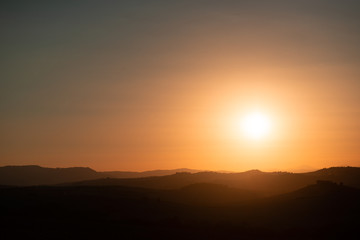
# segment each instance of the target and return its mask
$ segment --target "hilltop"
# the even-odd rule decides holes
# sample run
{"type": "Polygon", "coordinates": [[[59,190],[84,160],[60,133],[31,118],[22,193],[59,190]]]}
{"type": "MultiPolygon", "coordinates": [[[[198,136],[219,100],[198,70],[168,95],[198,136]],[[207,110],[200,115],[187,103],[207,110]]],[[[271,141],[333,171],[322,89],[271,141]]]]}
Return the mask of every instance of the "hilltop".
{"type": "Polygon", "coordinates": [[[221,184],[232,188],[236,188],[254,192],[263,196],[268,196],[280,194],[293,191],[314,183],[319,180],[331,181],[345,184],[349,186],[360,188],[360,168],[350,167],[340,167],[336,168],[324,169],[308,173],[269,172],[262,172],[258,170],[254,170],[238,173],[228,173],[208,172],[188,173],[184,172],[171,175],[128,179],[106,178],[64,184],[70,186],[121,186],[136,187],[156,189],[172,189],[181,188],[191,184],[204,183],[221,184]]]}
{"type": "Polygon", "coordinates": [[[264,172],[257,170],[253,170],[237,173],[205,172],[189,169],[160,170],[141,172],[98,172],[89,168],[80,167],[72,168],[45,168],[38,166],[8,166],[6,167],[0,167],[0,185],[17,186],[50,185],[75,186],[120,186],[135,187],[155,189],[178,189],[193,184],[203,183],[218,184],[233,188],[241,189],[257,193],[263,196],[268,196],[280,194],[293,191],[314,183],[319,180],[331,181],[344,184],[353,187],[360,188],[360,168],[354,167],[338,167],[326,168],[312,172],[304,173],[274,172],[264,172]]]}

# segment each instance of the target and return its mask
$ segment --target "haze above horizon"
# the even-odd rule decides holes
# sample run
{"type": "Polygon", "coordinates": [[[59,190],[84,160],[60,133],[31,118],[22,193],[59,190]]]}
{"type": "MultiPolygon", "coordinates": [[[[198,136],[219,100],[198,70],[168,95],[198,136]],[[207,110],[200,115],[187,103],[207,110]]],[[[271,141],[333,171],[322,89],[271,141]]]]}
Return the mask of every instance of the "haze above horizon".
{"type": "Polygon", "coordinates": [[[50,167],[88,166],[99,171],[114,170],[146,171],[152,169],[172,169],[183,168],[213,170],[222,169],[235,172],[257,169],[264,171],[306,171],[335,166],[360,166],[360,27],[360,3],[352,0],[252,1],[213,0],[171,1],[160,0],[150,1],[90,1],[71,2],[1,1],[0,78],[0,165],[38,165],[50,167]]]}

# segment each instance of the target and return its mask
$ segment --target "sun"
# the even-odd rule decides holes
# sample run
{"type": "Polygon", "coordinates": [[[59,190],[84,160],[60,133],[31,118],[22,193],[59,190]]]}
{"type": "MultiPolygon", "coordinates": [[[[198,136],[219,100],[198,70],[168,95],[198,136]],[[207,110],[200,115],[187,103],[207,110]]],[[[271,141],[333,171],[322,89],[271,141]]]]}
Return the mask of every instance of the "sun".
{"type": "Polygon", "coordinates": [[[260,112],[251,112],[244,116],[241,122],[241,128],[244,135],[248,138],[249,138],[253,140],[259,140],[264,138],[268,136],[270,132],[271,128],[271,122],[268,116],[260,112]]]}

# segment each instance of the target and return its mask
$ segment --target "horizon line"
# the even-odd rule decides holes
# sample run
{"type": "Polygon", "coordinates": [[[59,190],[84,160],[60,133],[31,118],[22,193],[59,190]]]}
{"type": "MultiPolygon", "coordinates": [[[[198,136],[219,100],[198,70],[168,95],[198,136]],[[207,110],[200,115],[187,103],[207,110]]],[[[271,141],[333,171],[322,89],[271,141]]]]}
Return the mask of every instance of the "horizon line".
{"type": "Polygon", "coordinates": [[[331,166],[319,168],[313,168],[309,167],[309,169],[301,169],[299,168],[298,170],[294,169],[288,170],[263,170],[254,168],[252,169],[236,171],[224,170],[218,170],[200,169],[190,168],[184,167],[168,169],[161,169],[139,170],[97,170],[94,168],[87,166],[81,166],[55,167],[45,166],[33,164],[28,164],[24,165],[4,165],[0,166],[0,168],[7,167],[36,167],[53,169],[57,169],[80,168],[87,168],[92,170],[96,172],[128,172],[139,173],[157,171],[167,171],[180,170],[185,169],[198,172],[207,172],[230,173],[237,173],[253,171],[268,172],[268,173],[275,172],[301,173],[312,172],[317,171],[322,169],[337,168],[343,168],[350,167],[357,168],[360,166],[341,165],[343,166],[331,166]]]}

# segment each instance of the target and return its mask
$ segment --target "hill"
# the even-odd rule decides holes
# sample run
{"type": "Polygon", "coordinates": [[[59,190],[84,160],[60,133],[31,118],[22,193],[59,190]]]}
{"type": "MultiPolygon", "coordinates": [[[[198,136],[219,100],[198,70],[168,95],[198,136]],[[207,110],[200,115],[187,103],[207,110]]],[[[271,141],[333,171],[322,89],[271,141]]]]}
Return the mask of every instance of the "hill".
{"type": "Polygon", "coordinates": [[[33,165],[28,166],[10,166],[0,167],[0,185],[13,185],[20,186],[43,185],[50,185],[65,182],[80,181],[84,180],[100,178],[104,177],[104,175],[93,170],[89,168],[82,167],[64,168],[46,168],[33,165]]]}
{"type": "Polygon", "coordinates": [[[251,221],[271,227],[273,229],[288,229],[306,228],[306,231],[322,231],[330,226],[336,231],[341,229],[352,228],[356,228],[357,220],[360,213],[360,208],[358,204],[360,197],[360,189],[350,187],[338,184],[328,181],[318,181],[317,184],[313,184],[289,193],[284,194],[262,199],[248,206],[249,212],[249,221],[251,221]]]}
{"type": "Polygon", "coordinates": [[[122,186],[144,188],[169,190],[183,188],[192,184],[210,183],[253,192],[261,196],[271,196],[285,193],[293,191],[314,183],[318,180],[322,180],[331,181],[344,184],[353,187],[360,188],[360,168],[352,167],[337,167],[322,169],[317,171],[306,173],[272,172],[263,172],[258,170],[254,170],[238,173],[202,172],[197,172],[198,170],[185,169],[165,170],[159,170],[143,172],[97,172],[89,168],[45,168],[37,166],[9,166],[5,167],[0,167],[0,185],[30,186],[33,185],[49,185],[60,184],[64,186],[122,186]]]}
{"type": "Polygon", "coordinates": [[[194,173],[201,172],[201,170],[197,170],[185,168],[179,168],[181,169],[163,170],[155,170],[139,172],[123,171],[109,171],[101,172],[104,174],[109,177],[114,178],[139,178],[155,176],[163,176],[175,174],[178,172],[183,172],[194,173]]]}
{"type": "Polygon", "coordinates": [[[103,172],[98,172],[90,168],[86,167],[58,168],[47,168],[34,165],[29,165],[27,166],[8,166],[0,167],[0,185],[21,186],[46,185],[58,184],[68,182],[82,181],[87,180],[104,178],[108,177],[115,178],[133,178],[153,176],[163,176],[185,171],[194,173],[200,170],[185,169],[163,170],[159,170],[140,172],[125,172],[121,171],[103,172]]]}
{"type": "MultiPolygon", "coordinates": [[[[87,239],[95,239],[111,237],[130,239],[237,239],[345,239],[357,233],[357,219],[360,213],[360,189],[334,184],[321,184],[310,185],[293,192],[277,196],[255,200],[251,198],[242,201],[224,202],[216,202],[212,200],[232,195],[234,190],[223,186],[208,184],[191,185],[177,190],[160,190],[112,186],[87,186],[65,187],[46,186],[42,187],[21,187],[0,189],[0,196],[2,200],[0,221],[4,224],[0,226],[1,236],[14,238],[19,237],[35,236],[39,239],[62,239],[66,238],[87,239]]],[[[239,196],[248,196],[246,191],[238,191],[239,196]]]]}
{"type": "Polygon", "coordinates": [[[346,185],[354,187],[360,188],[360,168],[350,167],[339,167],[335,168],[325,169],[309,173],[272,172],[268,173],[255,170],[239,173],[221,173],[213,172],[185,173],[179,173],[172,175],[157,177],[151,177],[131,179],[125,179],[107,178],[71,183],[64,185],[81,186],[120,186],[137,187],[157,189],[172,189],[181,188],[191,184],[200,183],[206,183],[219,184],[234,188],[242,189],[257,193],[263,196],[268,196],[286,193],[293,191],[314,183],[318,180],[341,182],[346,185]]]}

